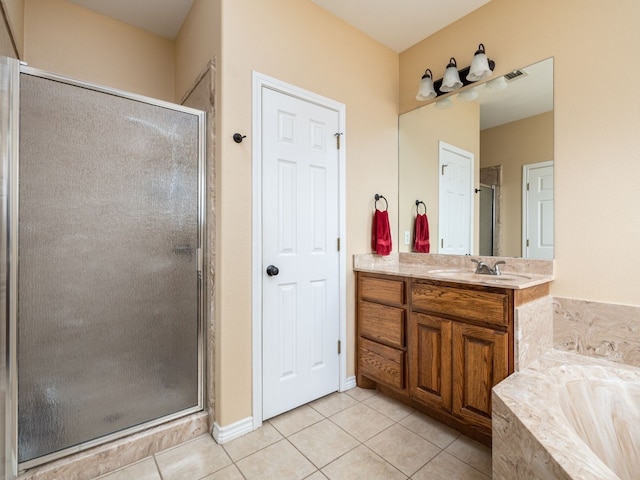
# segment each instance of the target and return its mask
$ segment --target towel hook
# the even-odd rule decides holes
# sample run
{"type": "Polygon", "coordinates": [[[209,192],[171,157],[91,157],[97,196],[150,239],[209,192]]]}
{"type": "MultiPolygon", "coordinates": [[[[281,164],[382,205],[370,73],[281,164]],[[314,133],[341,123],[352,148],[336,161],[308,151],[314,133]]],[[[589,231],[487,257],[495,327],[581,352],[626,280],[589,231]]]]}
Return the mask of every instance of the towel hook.
{"type": "Polygon", "coordinates": [[[381,199],[383,199],[385,202],[385,210],[388,210],[388,204],[387,200],[383,195],[375,194],[375,207],[377,210],[377,201],[381,199]]]}
{"type": "Polygon", "coordinates": [[[419,213],[419,207],[421,203],[424,207],[424,214],[428,213],[427,212],[427,208],[426,205],[423,201],[417,200],[416,199],[415,203],[418,215],[419,213]]]}

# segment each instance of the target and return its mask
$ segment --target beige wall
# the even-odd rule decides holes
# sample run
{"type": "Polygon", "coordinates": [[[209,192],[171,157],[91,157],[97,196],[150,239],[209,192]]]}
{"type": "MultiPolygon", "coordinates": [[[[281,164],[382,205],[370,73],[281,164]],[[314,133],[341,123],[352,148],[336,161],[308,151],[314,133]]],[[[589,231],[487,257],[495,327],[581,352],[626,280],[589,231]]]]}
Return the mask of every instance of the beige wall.
{"type": "Polygon", "coordinates": [[[6,15],[3,8],[3,10],[0,14],[0,55],[7,57],[14,58],[18,58],[18,54],[14,45],[12,33],[8,26],[7,22],[5,21],[6,15]]]}
{"type": "Polygon", "coordinates": [[[174,101],[175,46],[173,42],[63,0],[25,0],[24,23],[24,59],[31,66],[81,80],[169,101],[174,101]]]}
{"type": "Polygon", "coordinates": [[[193,85],[196,78],[209,61],[220,56],[221,46],[221,0],[195,0],[191,9],[180,30],[175,42],[175,97],[178,102],[193,85]]]}
{"type": "MultiPolygon", "coordinates": [[[[252,168],[252,71],[259,72],[346,104],[347,120],[344,143],[347,149],[347,305],[349,345],[354,345],[355,301],[354,275],[351,270],[351,255],[369,251],[373,197],[377,191],[392,199],[392,225],[396,226],[397,169],[398,55],[306,0],[272,0],[268,2],[253,0],[198,0],[194,7],[195,18],[188,18],[177,42],[177,94],[178,98],[211,55],[215,55],[218,73],[216,135],[217,180],[216,319],[216,420],[222,427],[252,415],[251,295],[253,290],[251,263],[251,244],[252,168]],[[243,143],[237,145],[231,138],[236,131],[248,136],[243,143]],[[219,25],[222,33],[219,39],[212,33],[212,26],[219,25]],[[204,37],[206,46],[196,44],[204,37]]],[[[348,362],[349,375],[354,375],[354,353],[351,347],[348,362]]]]}
{"type": "Polygon", "coordinates": [[[497,62],[496,74],[501,75],[513,69],[553,56],[555,84],[555,231],[557,278],[552,286],[552,294],[567,297],[640,305],[637,268],[640,264],[640,202],[636,201],[640,175],[638,164],[640,112],[640,99],[633,79],[640,77],[640,64],[629,57],[629,52],[640,43],[640,3],[635,0],[619,0],[612,4],[596,0],[539,0],[535,2],[493,0],[483,7],[430,37],[400,55],[400,109],[404,112],[416,107],[415,95],[419,79],[427,66],[440,78],[449,56],[455,55],[459,65],[468,65],[478,43],[483,42],[490,57],[497,62]],[[613,82],[610,68],[593,68],[598,59],[617,68],[616,78],[625,80],[613,82]]]}
{"type": "MultiPolygon", "coordinates": [[[[219,424],[225,425],[250,415],[251,369],[251,312],[249,298],[252,290],[250,220],[252,194],[251,189],[251,70],[259,72],[346,104],[347,122],[344,139],[347,167],[347,240],[347,283],[348,345],[354,345],[355,285],[351,264],[351,255],[369,251],[373,195],[378,191],[394,201],[397,197],[397,165],[398,55],[306,0],[223,0],[221,78],[221,105],[219,134],[222,184],[219,192],[221,224],[219,232],[221,288],[218,298],[222,322],[220,344],[222,369],[219,424]],[[249,135],[240,146],[230,138],[236,130],[249,135]]],[[[391,206],[394,239],[397,239],[397,206],[391,206]]],[[[354,375],[354,350],[349,348],[349,374],[354,375]]]]}
{"type": "Polygon", "coordinates": [[[497,165],[502,165],[503,180],[501,189],[502,199],[501,215],[502,219],[502,234],[503,256],[522,256],[522,169],[524,165],[554,160],[553,155],[553,111],[484,130],[480,132],[480,151],[481,167],[487,167],[497,165]]]}
{"type": "Polygon", "coordinates": [[[19,58],[24,59],[24,0],[2,0],[2,4],[5,12],[8,18],[8,22],[13,36],[13,39],[18,50],[19,58]]]}
{"type": "MultiPolygon", "coordinates": [[[[474,186],[479,183],[480,155],[480,111],[479,104],[475,102],[462,102],[454,101],[451,108],[441,110],[435,108],[435,104],[431,104],[402,115],[399,120],[399,137],[401,147],[399,151],[399,236],[398,247],[401,252],[413,251],[412,245],[404,245],[404,231],[410,231],[411,242],[413,242],[413,227],[416,211],[415,200],[420,199],[426,203],[431,246],[430,253],[439,253],[439,230],[438,226],[439,216],[439,140],[473,153],[474,157],[474,186]]],[[[479,246],[479,228],[476,220],[474,232],[474,253],[477,254],[479,246]]],[[[479,219],[479,202],[476,197],[474,212],[474,218],[479,219]]]]}

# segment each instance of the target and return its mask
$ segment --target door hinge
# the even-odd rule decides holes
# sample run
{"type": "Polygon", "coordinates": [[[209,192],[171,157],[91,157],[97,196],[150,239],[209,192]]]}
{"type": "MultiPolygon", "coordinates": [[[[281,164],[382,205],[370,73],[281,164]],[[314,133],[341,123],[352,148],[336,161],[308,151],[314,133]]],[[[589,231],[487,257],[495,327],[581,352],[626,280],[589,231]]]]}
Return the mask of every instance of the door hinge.
{"type": "Polygon", "coordinates": [[[333,134],[336,138],[336,145],[338,150],[340,150],[341,143],[340,138],[343,134],[341,131],[340,133],[333,134]]]}
{"type": "Polygon", "coordinates": [[[340,238],[337,238],[337,251],[340,251],[341,245],[340,238]]]}
{"type": "Polygon", "coordinates": [[[444,176],[445,174],[445,168],[449,166],[447,164],[443,164],[445,165],[442,165],[441,170],[441,175],[444,176]]]}
{"type": "Polygon", "coordinates": [[[341,342],[342,341],[338,340],[338,353],[340,356],[341,352],[341,342]]]}
{"type": "Polygon", "coordinates": [[[441,239],[441,248],[444,248],[444,239],[441,239]]]}
{"type": "Polygon", "coordinates": [[[530,246],[530,242],[528,238],[526,241],[526,247],[529,247],[530,246]]]}
{"type": "Polygon", "coordinates": [[[531,190],[530,189],[530,183],[527,183],[526,188],[527,191],[531,190]]]}

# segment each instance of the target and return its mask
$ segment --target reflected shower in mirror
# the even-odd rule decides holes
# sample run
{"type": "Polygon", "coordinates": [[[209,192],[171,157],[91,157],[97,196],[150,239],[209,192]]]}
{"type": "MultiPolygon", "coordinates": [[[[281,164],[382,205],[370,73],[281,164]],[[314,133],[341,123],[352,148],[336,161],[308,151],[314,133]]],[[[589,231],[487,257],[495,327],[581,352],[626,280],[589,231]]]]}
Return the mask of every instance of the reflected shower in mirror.
{"type": "MultiPolygon", "coordinates": [[[[481,84],[470,85],[462,91],[403,114],[399,118],[399,238],[413,237],[416,212],[415,198],[425,201],[431,234],[431,253],[450,253],[535,258],[553,258],[553,162],[554,158],[553,59],[550,58],[481,84]]],[[[399,245],[399,252],[413,252],[413,241],[399,245]]]]}

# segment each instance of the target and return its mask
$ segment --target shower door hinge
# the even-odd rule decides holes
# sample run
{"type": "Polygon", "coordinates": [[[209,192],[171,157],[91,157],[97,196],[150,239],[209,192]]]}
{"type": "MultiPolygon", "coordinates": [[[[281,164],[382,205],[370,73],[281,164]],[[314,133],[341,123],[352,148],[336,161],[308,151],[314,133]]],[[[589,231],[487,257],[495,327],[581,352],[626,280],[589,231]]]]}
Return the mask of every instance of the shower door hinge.
{"type": "Polygon", "coordinates": [[[198,248],[196,249],[197,259],[197,271],[202,274],[204,264],[203,253],[202,248],[198,248]]]}
{"type": "Polygon", "coordinates": [[[338,355],[342,354],[341,353],[341,342],[342,341],[338,340],[338,355]]]}
{"type": "Polygon", "coordinates": [[[336,138],[336,145],[338,150],[340,150],[340,144],[341,146],[340,137],[344,134],[342,133],[335,133],[334,135],[336,138]]]}

